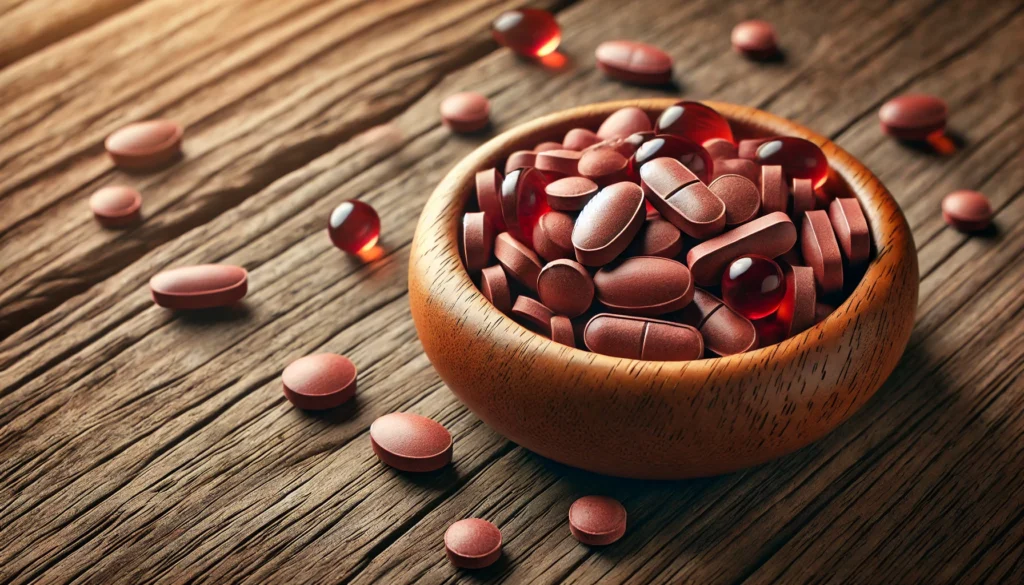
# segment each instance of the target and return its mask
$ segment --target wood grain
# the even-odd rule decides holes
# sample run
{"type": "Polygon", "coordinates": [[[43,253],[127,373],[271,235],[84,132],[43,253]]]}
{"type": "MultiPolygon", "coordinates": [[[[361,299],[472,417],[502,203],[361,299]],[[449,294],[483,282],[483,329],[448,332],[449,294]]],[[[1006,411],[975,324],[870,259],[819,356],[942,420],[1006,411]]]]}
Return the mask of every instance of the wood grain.
{"type": "Polygon", "coordinates": [[[584,0],[559,13],[568,61],[560,68],[536,68],[492,47],[485,30],[497,4],[294,2],[168,2],[149,0],[26,56],[0,71],[0,314],[16,315],[0,345],[0,582],[434,582],[483,579],[575,583],[1012,582],[1024,567],[1024,495],[1016,478],[1024,471],[1021,370],[1024,179],[1021,48],[1022,7],[1015,1],[803,2],[687,2],[675,10],[623,10],[612,0],[584,0]],[[453,137],[438,125],[436,106],[447,93],[472,88],[492,97],[496,132],[548,112],[597,101],[679,94],[764,107],[826,134],[874,170],[902,205],[917,242],[922,277],[918,319],[907,354],[877,396],[834,433],[789,457],[750,471],[698,481],[659,483],[612,480],[564,468],[507,443],[465,410],[440,383],[416,340],[407,308],[404,276],[413,226],[429,191],[482,139],[453,137]],[[253,289],[243,311],[174,317],[151,306],[144,283],[163,266],[213,260],[239,263],[251,270],[253,289]],[[442,420],[456,435],[454,468],[440,475],[412,479],[377,466],[364,433],[375,416],[395,410],[413,410],[442,420]],[[353,407],[327,416],[303,416],[280,397],[279,370],[293,357],[320,350],[347,352],[361,368],[360,394],[353,407]],[[186,161],[162,174],[128,178],[110,170],[98,147],[104,135],[123,121],[164,114],[187,122],[186,161]],[[881,136],[873,113],[882,100],[906,90],[931,91],[948,98],[960,147],[948,157],[905,147],[881,136]],[[651,91],[606,81],[591,66],[595,44],[615,36],[653,42],[674,54],[680,89],[651,91]],[[351,196],[367,200],[380,210],[385,228],[381,258],[367,265],[339,256],[321,232],[331,206],[351,196]],[[446,565],[439,544],[446,524],[468,515],[492,518],[506,535],[505,560],[484,575],[459,574],[446,565]],[[631,521],[627,538],[608,550],[581,548],[568,534],[564,516],[574,496],[609,492],[625,501],[631,521]],[[147,222],[129,233],[101,233],[82,212],[90,188],[125,179],[145,187],[147,222]],[[994,200],[997,230],[988,237],[968,237],[944,227],[937,203],[952,188],[981,188],[994,200]],[[736,20],[756,15],[777,23],[787,61],[767,66],[748,63],[728,51],[728,31],[736,20]],[[364,58],[354,70],[344,64],[379,37],[381,67],[364,58]]]}

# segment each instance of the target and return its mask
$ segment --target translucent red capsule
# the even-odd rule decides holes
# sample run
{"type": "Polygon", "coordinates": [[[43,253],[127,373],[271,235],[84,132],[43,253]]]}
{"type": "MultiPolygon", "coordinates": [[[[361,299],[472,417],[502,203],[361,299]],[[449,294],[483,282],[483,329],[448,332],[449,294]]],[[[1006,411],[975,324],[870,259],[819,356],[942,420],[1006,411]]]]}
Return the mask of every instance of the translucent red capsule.
{"type": "Polygon", "coordinates": [[[714,109],[699,102],[687,101],[681,101],[667,108],[659,117],[655,125],[655,131],[659,134],[671,134],[685,138],[698,144],[702,144],[714,138],[720,138],[735,143],[729,122],[719,113],[714,109]]]}
{"type": "Polygon", "coordinates": [[[350,200],[342,203],[335,208],[329,217],[328,232],[331,240],[336,247],[350,254],[356,254],[370,249],[378,242],[381,226],[378,214],[369,204],[356,200],[350,200]]]}
{"type": "Polygon", "coordinates": [[[711,155],[699,144],[687,139],[667,134],[661,134],[647,140],[640,145],[631,159],[629,170],[631,177],[638,178],[640,168],[647,162],[654,159],[666,157],[678,160],[698,177],[703,183],[710,183],[713,171],[713,161],[711,155]]]}
{"type": "Polygon", "coordinates": [[[545,191],[550,180],[543,172],[531,167],[514,170],[506,175],[502,183],[501,194],[502,214],[509,233],[518,240],[532,248],[533,232],[541,216],[550,210],[545,191]]]}
{"type": "Polygon", "coordinates": [[[722,299],[728,306],[748,319],[760,319],[772,314],[777,310],[785,295],[785,283],[782,270],[777,263],[767,257],[756,255],[746,255],[735,259],[724,272],[722,279],[722,299]]]}
{"type": "Polygon", "coordinates": [[[498,43],[525,57],[543,57],[555,51],[561,42],[561,33],[559,25],[551,13],[544,10],[524,8],[505,12],[498,16],[492,23],[492,35],[498,43]]]}
{"type": "Polygon", "coordinates": [[[776,137],[759,145],[754,156],[754,161],[762,165],[780,165],[789,179],[809,179],[813,181],[815,187],[819,187],[826,181],[828,174],[828,162],[826,157],[819,147],[810,141],[796,137],[776,137]]]}

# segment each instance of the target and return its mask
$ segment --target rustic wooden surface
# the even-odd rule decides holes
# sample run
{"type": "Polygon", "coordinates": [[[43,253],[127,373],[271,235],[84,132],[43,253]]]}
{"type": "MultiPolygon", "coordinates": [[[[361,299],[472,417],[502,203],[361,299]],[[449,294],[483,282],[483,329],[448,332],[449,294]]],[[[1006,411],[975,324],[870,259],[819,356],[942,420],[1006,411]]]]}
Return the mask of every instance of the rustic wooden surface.
{"type": "Polygon", "coordinates": [[[374,583],[463,581],[773,583],[1014,583],[1024,569],[1024,221],[1024,7],[1019,0],[824,0],[746,1],[638,2],[626,11],[618,0],[534,3],[555,9],[565,32],[565,60],[540,66],[518,60],[488,39],[487,23],[512,1],[181,0],[8,0],[0,4],[0,494],[0,582],[216,582],[374,583]],[[917,239],[922,279],[917,325],[906,354],[894,374],[863,410],[818,443],[768,465],[713,479],[673,483],[612,480],[565,468],[518,448],[484,426],[446,391],[423,354],[409,315],[405,281],[410,239],[421,204],[445,172],[485,137],[454,137],[438,124],[437,105],[445,95],[466,88],[490,95],[496,131],[564,107],[611,99],[678,94],[747,104],[786,116],[828,135],[874,170],[900,202],[917,239]],[[365,432],[373,418],[396,409],[419,412],[445,423],[456,437],[454,466],[423,478],[396,474],[376,463],[365,432]],[[237,263],[251,270],[251,295],[237,310],[178,316],[152,306],[145,285],[161,267],[210,261],[237,263]],[[337,412],[311,416],[289,407],[280,391],[279,372],[290,360],[316,350],[345,352],[361,367],[359,398],[337,412]],[[168,116],[187,125],[184,161],[156,174],[128,176],[112,169],[102,150],[102,137],[127,121],[168,116]],[[874,113],[887,98],[906,91],[931,91],[948,99],[957,149],[944,155],[909,148],[881,136],[874,113]],[[676,90],[648,90],[606,81],[593,67],[593,47],[611,37],[654,42],[676,56],[676,90]],[[505,559],[477,574],[455,572],[442,557],[441,536],[451,520],[470,516],[488,517],[505,533],[505,559]],[[592,550],[572,540],[564,520],[571,500],[592,491],[616,495],[630,511],[630,533],[612,548],[592,550]],[[337,202],[357,196],[379,209],[385,228],[380,255],[368,263],[342,256],[323,234],[327,215],[337,202]],[[145,223],[128,231],[100,230],[88,214],[87,199],[95,187],[125,181],[143,191],[145,223]],[[981,188],[998,208],[995,231],[969,238],[944,226],[937,208],[942,195],[956,188],[981,188]],[[728,32],[737,19],[764,16],[777,24],[787,53],[784,63],[753,65],[729,51],[728,32]]]}

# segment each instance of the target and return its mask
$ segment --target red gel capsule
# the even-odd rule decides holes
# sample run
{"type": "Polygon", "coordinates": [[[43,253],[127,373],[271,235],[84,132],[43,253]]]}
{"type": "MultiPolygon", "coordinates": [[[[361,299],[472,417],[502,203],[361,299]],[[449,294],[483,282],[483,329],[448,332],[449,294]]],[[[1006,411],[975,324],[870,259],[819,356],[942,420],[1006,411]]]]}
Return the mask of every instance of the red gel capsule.
{"type": "Polygon", "coordinates": [[[367,203],[356,200],[350,200],[342,203],[333,210],[329,218],[328,231],[331,240],[336,247],[350,254],[357,254],[374,246],[379,238],[381,226],[379,217],[374,209],[367,203]]]}
{"type": "Polygon", "coordinates": [[[735,259],[726,269],[722,278],[722,299],[729,307],[748,319],[758,319],[768,316],[777,310],[785,295],[786,289],[782,271],[777,263],[766,257],[755,255],[746,255],[735,259]]]}
{"type": "Polygon", "coordinates": [[[545,191],[548,181],[543,173],[534,168],[515,169],[506,175],[502,183],[501,198],[502,215],[509,232],[512,236],[529,246],[533,246],[533,232],[540,217],[550,209],[547,202],[545,191]]]}
{"type": "Polygon", "coordinates": [[[721,138],[735,143],[729,122],[714,109],[699,102],[687,101],[681,101],[666,109],[659,117],[655,125],[655,131],[660,134],[671,134],[685,138],[698,144],[702,144],[712,139],[721,138]]]}
{"type": "Polygon", "coordinates": [[[811,179],[816,187],[820,187],[826,181],[828,174],[828,162],[826,157],[819,147],[810,141],[796,137],[778,137],[759,145],[753,158],[755,162],[762,165],[780,165],[789,179],[811,179]]]}
{"type": "Polygon", "coordinates": [[[559,25],[551,13],[544,10],[526,8],[504,12],[495,19],[492,24],[492,35],[498,43],[525,57],[543,57],[555,51],[561,42],[561,33],[559,25]]]}
{"type": "Polygon", "coordinates": [[[710,154],[700,145],[690,140],[673,135],[663,134],[654,137],[642,143],[630,161],[629,173],[633,177],[638,179],[640,169],[644,164],[657,158],[671,158],[679,161],[698,177],[700,181],[706,184],[711,182],[713,171],[713,160],[710,154]]]}

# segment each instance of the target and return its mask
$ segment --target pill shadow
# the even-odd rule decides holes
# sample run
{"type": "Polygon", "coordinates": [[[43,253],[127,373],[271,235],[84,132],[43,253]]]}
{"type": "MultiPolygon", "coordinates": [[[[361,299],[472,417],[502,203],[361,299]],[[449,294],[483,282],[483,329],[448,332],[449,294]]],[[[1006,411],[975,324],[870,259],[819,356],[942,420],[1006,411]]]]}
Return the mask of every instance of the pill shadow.
{"type": "Polygon", "coordinates": [[[512,566],[507,553],[503,552],[497,561],[488,567],[480,569],[458,569],[452,568],[452,570],[458,573],[459,581],[475,583],[492,583],[498,581],[502,576],[506,576],[507,571],[511,570],[512,566]]]}
{"type": "MultiPolygon", "coordinates": [[[[449,464],[438,470],[427,472],[407,472],[387,467],[387,471],[395,476],[402,482],[421,489],[426,489],[438,492],[444,492],[449,490],[460,481],[460,475],[454,465],[449,464]]],[[[378,462],[379,465],[385,465],[378,462]]]]}
{"type": "Polygon", "coordinates": [[[922,140],[910,140],[904,139],[898,140],[900,144],[909,149],[922,154],[938,157],[945,157],[953,155],[963,149],[966,145],[966,140],[964,136],[956,131],[947,129],[945,133],[922,140]]]}
{"type": "Polygon", "coordinates": [[[246,303],[242,302],[230,306],[205,309],[177,310],[173,312],[176,319],[186,326],[202,327],[219,324],[242,321],[250,318],[252,312],[246,303]]]}
{"type": "Polygon", "coordinates": [[[170,168],[184,159],[184,153],[179,151],[166,161],[154,166],[147,166],[143,168],[117,167],[120,172],[135,177],[149,175],[170,168]]]}
{"type": "Polygon", "coordinates": [[[360,409],[359,397],[358,394],[343,404],[331,409],[315,411],[313,410],[299,410],[303,415],[328,425],[333,426],[343,424],[348,422],[355,418],[360,409]]]}

